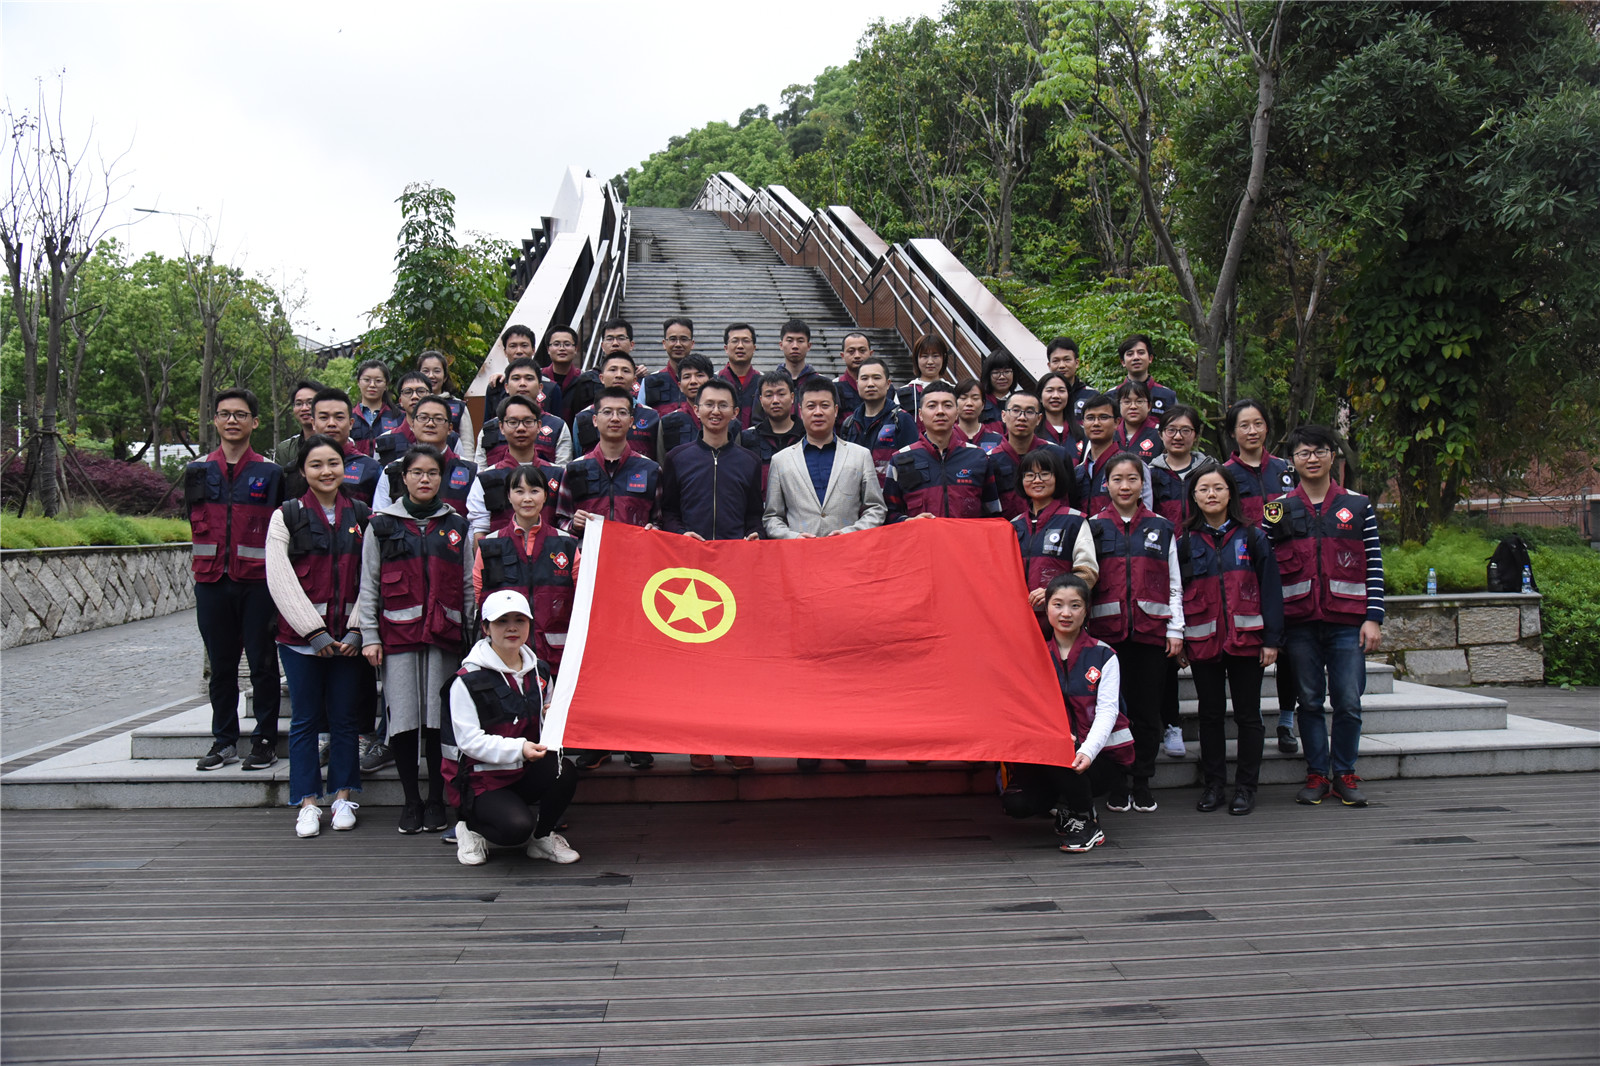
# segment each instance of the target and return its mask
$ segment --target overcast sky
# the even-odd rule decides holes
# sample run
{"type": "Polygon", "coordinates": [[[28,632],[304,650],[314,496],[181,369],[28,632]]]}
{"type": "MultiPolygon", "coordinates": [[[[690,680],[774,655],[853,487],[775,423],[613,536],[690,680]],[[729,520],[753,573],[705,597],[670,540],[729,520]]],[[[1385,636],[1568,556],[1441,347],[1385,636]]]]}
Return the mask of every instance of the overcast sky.
{"type": "Polygon", "coordinates": [[[365,328],[364,312],[388,296],[399,215],[394,200],[410,180],[432,181],[456,193],[458,235],[474,230],[517,241],[550,209],[566,166],[579,165],[606,179],[664,147],[668,137],[714,120],[733,121],[746,106],[777,103],[782,89],[849,60],[870,21],[938,13],[938,0],[825,0],[783,5],[756,3],[467,4],[0,4],[0,68],[10,109],[32,108],[41,76],[53,101],[56,73],[64,71],[66,132],[79,144],[89,135],[109,155],[126,148],[124,192],[115,221],[135,224],[116,233],[134,252],[180,253],[179,230],[189,219],[136,214],[137,206],[206,215],[218,233],[219,255],[267,277],[303,276],[309,299],[302,332],[323,341],[348,339],[365,328]]]}

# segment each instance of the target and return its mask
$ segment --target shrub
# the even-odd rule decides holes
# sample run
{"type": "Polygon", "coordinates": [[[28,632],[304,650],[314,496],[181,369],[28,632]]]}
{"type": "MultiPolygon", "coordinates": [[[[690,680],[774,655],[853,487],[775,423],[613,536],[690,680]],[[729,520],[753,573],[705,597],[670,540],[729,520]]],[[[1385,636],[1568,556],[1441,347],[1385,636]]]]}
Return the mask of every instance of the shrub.
{"type": "Polygon", "coordinates": [[[1600,643],[1595,636],[1595,619],[1600,616],[1600,555],[1587,548],[1541,548],[1532,553],[1533,564],[1543,597],[1542,616],[1546,678],[1549,683],[1567,685],[1600,685],[1600,643]]]}
{"type": "MultiPolygon", "coordinates": [[[[141,462],[126,462],[74,448],[73,454],[110,511],[129,514],[148,514],[165,498],[161,513],[175,515],[181,510],[181,491],[168,492],[171,482],[141,462]]],[[[19,455],[0,475],[0,493],[7,499],[16,499],[24,489],[25,457],[19,455]]],[[[75,471],[68,475],[68,484],[74,497],[80,498],[84,495],[75,471]]]]}
{"type": "Polygon", "coordinates": [[[0,549],[23,549],[78,546],[127,546],[187,542],[191,535],[188,523],[180,519],[162,518],[130,518],[98,510],[75,519],[49,519],[38,516],[0,518],[0,549]]]}
{"type": "Polygon", "coordinates": [[[1395,547],[1387,547],[1383,550],[1386,584],[1389,593],[1397,595],[1420,595],[1426,592],[1427,569],[1431,566],[1435,569],[1440,592],[1481,592],[1486,590],[1486,566],[1496,544],[1478,533],[1458,528],[1445,527],[1437,530],[1425,545],[1410,543],[1395,547]]]}
{"type": "Polygon", "coordinates": [[[87,543],[70,522],[38,517],[20,517],[8,516],[0,520],[0,547],[17,548],[64,547],[82,545],[87,543]]]}
{"type": "Polygon", "coordinates": [[[99,546],[130,546],[143,543],[140,533],[126,518],[112,514],[102,513],[71,520],[70,523],[87,544],[99,546]]]}

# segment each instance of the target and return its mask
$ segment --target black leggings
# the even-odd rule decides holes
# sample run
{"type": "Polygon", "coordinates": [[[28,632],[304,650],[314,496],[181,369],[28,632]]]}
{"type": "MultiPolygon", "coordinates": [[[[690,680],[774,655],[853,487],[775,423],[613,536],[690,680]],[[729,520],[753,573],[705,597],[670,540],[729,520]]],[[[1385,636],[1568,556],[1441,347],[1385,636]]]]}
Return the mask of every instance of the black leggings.
{"type": "MultiPolygon", "coordinates": [[[[391,735],[389,742],[404,792],[405,802],[409,805],[421,803],[418,767],[419,729],[391,735]]],[[[442,803],[443,778],[441,770],[442,754],[439,730],[423,727],[420,731],[423,737],[429,777],[428,804],[442,803]]]]}
{"type": "Polygon", "coordinates": [[[1112,645],[1118,657],[1121,682],[1121,693],[1134,742],[1134,761],[1128,775],[1138,782],[1147,782],[1154,774],[1155,762],[1163,734],[1162,704],[1168,673],[1168,661],[1164,645],[1155,645],[1129,640],[1112,645]]]}
{"type": "Polygon", "coordinates": [[[550,754],[533,762],[525,763],[520,777],[509,785],[482,793],[474,797],[465,819],[471,831],[481,834],[492,844],[499,846],[517,846],[534,837],[546,836],[558,825],[575,792],[578,773],[573,763],[550,754]],[[531,809],[538,806],[537,820],[531,809]]]}
{"type": "Polygon", "coordinates": [[[1069,813],[1086,814],[1093,810],[1093,796],[1126,789],[1126,773],[1123,765],[1108,757],[1096,759],[1085,773],[1078,773],[1069,768],[1051,765],[1006,763],[1007,787],[1001,796],[1002,809],[1012,817],[1023,818],[1036,816],[1055,808],[1065,808],[1069,813]]]}

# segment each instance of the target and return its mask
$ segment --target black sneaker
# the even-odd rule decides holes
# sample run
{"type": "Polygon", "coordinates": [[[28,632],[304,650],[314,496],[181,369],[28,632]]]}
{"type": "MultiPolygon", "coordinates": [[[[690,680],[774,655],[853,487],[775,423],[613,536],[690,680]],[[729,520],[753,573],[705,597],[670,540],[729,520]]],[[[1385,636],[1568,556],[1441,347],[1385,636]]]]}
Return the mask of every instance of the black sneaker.
{"type": "Polygon", "coordinates": [[[612,753],[608,751],[586,751],[573,762],[577,769],[586,771],[594,769],[612,760],[612,753]]]}
{"type": "Polygon", "coordinates": [[[392,751],[388,745],[381,741],[375,740],[369,744],[360,761],[360,768],[363,773],[373,773],[385,767],[394,765],[395,760],[392,751]]]}
{"type": "Polygon", "coordinates": [[[625,757],[628,766],[635,771],[640,771],[652,769],[655,763],[653,754],[646,752],[628,752],[625,757]]]}
{"type": "Polygon", "coordinates": [[[213,770],[234,762],[238,761],[235,745],[215,742],[211,747],[206,755],[202,756],[196,763],[196,770],[205,771],[213,770]]]}
{"type": "Polygon", "coordinates": [[[1305,805],[1318,805],[1328,795],[1332,787],[1328,778],[1318,772],[1310,771],[1307,775],[1306,785],[1296,795],[1296,802],[1305,805]]]}
{"type": "Polygon", "coordinates": [[[1149,787],[1147,782],[1136,782],[1131,789],[1132,806],[1135,811],[1147,813],[1156,811],[1158,805],[1149,787]]]}
{"type": "Polygon", "coordinates": [[[1064,808],[1055,808],[1050,812],[1054,817],[1054,830],[1057,836],[1064,838],[1074,832],[1074,816],[1064,808]]]}
{"type": "Polygon", "coordinates": [[[262,738],[255,738],[252,743],[251,751],[242,761],[241,770],[249,771],[269,768],[279,761],[275,751],[275,743],[262,738]]]}
{"type": "Polygon", "coordinates": [[[1059,849],[1068,852],[1086,852],[1104,843],[1105,835],[1092,813],[1087,815],[1081,814],[1069,814],[1066,819],[1067,831],[1062,837],[1059,849]]]}
{"type": "Polygon", "coordinates": [[[1128,812],[1132,806],[1132,799],[1127,788],[1123,787],[1112,791],[1108,796],[1106,804],[1107,809],[1118,812],[1128,812]]]}
{"type": "Polygon", "coordinates": [[[1278,750],[1282,753],[1291,755],[1296,753],[1299,749],[1298,743],[1290,727],[1279,725],[1276,730],[1278,750]]]}
{"type": "Polygon", "coordinates": [[[444,804],[436,801],[426,804],[422,818],[422,829],[426,832],[441,832],[451,826],[444,804]]]}
{"type": "Polygon", "coordinates": [[[797,769],[802,772],[814,772],[819,769],[821,760],[818,758],[797,758],[796,763],[797,769]]]}
{"type": "Polygon", "coordinates": [[[1368,804],[1368,800],[1361,791],[1359,787],[1361,780],[1355,773],[1336,774],[1332,783],[1332,790],[1345,806],[1364,807],[1368,804]]]}
{"type": "Polygon", "coordinates": [[[424,818],[423,807],[421,803],[406,803],[402,809],[398,825],[398,831],[402,834],[410,835],[419,833],[423,830],[424,818]]]}

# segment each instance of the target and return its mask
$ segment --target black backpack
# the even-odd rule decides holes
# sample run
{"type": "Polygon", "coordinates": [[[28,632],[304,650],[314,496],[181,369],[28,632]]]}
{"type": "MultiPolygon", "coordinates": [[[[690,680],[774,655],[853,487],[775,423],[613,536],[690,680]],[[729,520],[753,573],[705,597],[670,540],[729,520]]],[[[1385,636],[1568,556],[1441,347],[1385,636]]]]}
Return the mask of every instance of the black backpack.
{"type": "Polygon", "coordinates": [[[1486,590],[1492,593],[1521,593],[1523,568],[1527,565],[1533,590],[1538,591],[1537,580],[1532,578],[1531,559],[1526,541],[1518,535],[1511,535],[1502,540],[1488,559],[1486,590]]]}

